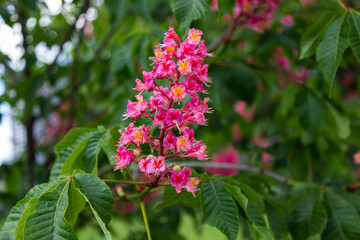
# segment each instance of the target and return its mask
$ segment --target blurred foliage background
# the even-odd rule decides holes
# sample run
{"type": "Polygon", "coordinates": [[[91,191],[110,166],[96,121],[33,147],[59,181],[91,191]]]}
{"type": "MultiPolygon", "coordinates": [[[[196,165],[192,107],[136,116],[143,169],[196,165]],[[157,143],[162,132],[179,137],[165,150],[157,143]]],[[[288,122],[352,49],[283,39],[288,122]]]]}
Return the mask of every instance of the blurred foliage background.
{"type": "MultiPolygon", "coordinates": [[[[315,182],[328,186],[344,186],[355,182],[360,176],[360,171],[352,157],[360,148],[360,99],[358,94],[360,86],[360,66],[350,49],[346,50],[333,84],[325,82],[314,56],[299,60],[301,35],[326,12],[338,9],[336,1],[321,0],[307,1],[289,0],[280,2],[269,27],[260,32],[235,22],[230,13],[234,5],[228,0],[228,10],[213,10],[211,1],[201,1],[204,5],[204,11],[199,18],[195,17],[185,24],[180,24],[174,13],[174,5],[178,1],[116,0],[71,0],[57,1],[7,0],[0,3],[0,24],[11,28],[21,39],[18,48],[22,56],[15,62],[4,47],[0,51],[1,80],[5,86],[5,91],[0,97],[0,104],[11,105],[11,115],[17,129],[14,137],[23,141],[16,146],[16,158],[0,165],[0,227],[14,204],[34,185],[48,181],[50,170],[54,162],[54,145],[73,127],[95,127],[99,125],[110,127],[116,124],[125,124],[123,117],[128,99],[132,99],[136,78],[141,78],[143,69],[149,71],[154,48],[162,39],[169,26],[173,26],[183,39],[188,26],[203,30],[206,44],[215,57],[208,60],[210,77],[214,80],[209,95],[214,112],[210,115],[207,127],[199,127],[196,132],[197,138],[204,140],[211,155],[229,146],[233,146],[239,154],[240,164],[271,170],[296,181],[315,182]],[[290,24],[285,24],[281,19],[289,15],[293,18],[290,24]]],[[[199,231],[191,227],[200,223],[200,216],[189,208],[172,207],[154,211],[149,217],[153,236],[167,236],[171,239],[201,239],[200,234],[195,238],[190,235],[199,231]]],[[[119,202],[110,228],[118,239],[142,239],[144,233],[141,216],[133,213],[135,206],[119,202]]],[[[87,218],[84,212],[76,227],[80,239],[100,239],[98,231],[93,229],[94,221],[80,221],[87,218]]],[[[120,173],[106,171],[109,161],[103,152],[99,159],[99,173],[117,178],[120,173]]],[[[204,239],[222,239],[220,233],[206,226],[204,239]]],[[[273,189],[283,201],[287,188],[282,186],[273,189]]],[[[257,176],[260,185],[265,186],[273,184],[269,179],[257,176]]],[[[345,1],[349,6],[356,7],[357,1],[345,1]]],[[[247,177],[246,171],[238,174],[247,177]]]]}

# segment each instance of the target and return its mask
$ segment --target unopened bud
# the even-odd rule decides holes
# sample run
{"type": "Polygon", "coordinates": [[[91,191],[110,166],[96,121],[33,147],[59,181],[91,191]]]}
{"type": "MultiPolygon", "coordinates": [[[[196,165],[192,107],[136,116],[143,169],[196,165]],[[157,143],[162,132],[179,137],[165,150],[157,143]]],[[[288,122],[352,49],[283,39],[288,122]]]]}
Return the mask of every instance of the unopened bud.
{"type": "Polygon", "coordinates": [[[116,193],[119,194],[117,195],[121,197],[125,196],[125,193],[122,187],[121,186],[117,186],[116,189],[116,193]]]}
{"type": "Polygon", "coordinates": [[[139,149],[135,149],[133,152],[136,157],[139,157],[142,153],[143,152],[139,149]]]}
{"type": "Polygon", "coordinates": [[[181,170],[181,167],[179,165],[175,165],[173,168],[173,170],[177,172],[181,170]]]}

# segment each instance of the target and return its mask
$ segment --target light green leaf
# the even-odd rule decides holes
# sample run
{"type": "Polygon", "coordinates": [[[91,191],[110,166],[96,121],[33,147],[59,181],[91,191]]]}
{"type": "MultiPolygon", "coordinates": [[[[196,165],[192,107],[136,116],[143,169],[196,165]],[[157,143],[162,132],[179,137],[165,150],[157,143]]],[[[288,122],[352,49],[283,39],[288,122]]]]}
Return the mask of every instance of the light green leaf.
{"type": "Polygon", "coordinates": [[[68,191],[68,197],[69,201],[68,202],[68,206],[65,215],[66,220],[73,226],[77,220],[78,214],[82,211],[86,204],[85,198],[82,195],[75,187],[75,185],[74,181],[71,181],[68,191]]]}
{"type": "Polygon", "coordinates": [[[342,197],[334,192],[330,190],[324,194],[324,200],[326,209],[328,216],[328,220],[325,229],[322,234],[322,240],[345,240],[360,239],[360,218],[354,206],[353,206],[342,197]]]}
{"type": "Polygon", "coordinates": [[[114,156],[117,154],[116,149],[111,142],[111,139],[105,139],[103,145],[102,144],[102,149],[107,156],[108,159],[110,164],[112,165],[115,164],[116,160],[115,162],[114,156]]]}
{"type": "Polygon", "coordinates": [[[332,12],[325,14],[322,18],[310,27],[302,36],[300,42],[301,47],[300,50],[300,59],[304,59],[304,58],[312,56],[316,51],[316,49],[322,37],[325,30],[340,13],[338,12],[332,12]]]}
{"type": "Polygon", "coordinates": [[[319,191],[312,191],[304,197],[297,202],[291,215],[290,226],[290,230],[294,240],[304,240],[321,233],[324,228],[326,224],[327,219],[327,215],[325,210],[322,206],[322,193],[319,191]]]}
{"type": "Polygon", "coordinates": [[[221,180],[217,178],[208,178],[204,183],[201,188],[202,192],[202,196],[201,198],[202,202],[203,214],[205,221],[211,225],[216,227],[223,233],[231,240],[236,239],[238,234],[239,220],[238,211],[236,206],[229,192],[227,192],[221,180]]]}
{"type": "Polygon", "coordinates": [[[15,239],[15,233],[18,237],[22,235],[24,224],[32,207],[29,203],[33,198],[37,198],[47,191],[52,189],[58,185],[61,179],[48,183],[37,185],[30,190],[25,197],[16,204],[11,210],[8,216],[0,233],[0,239],[5,240],[15,239]],[[28,207],[29,209],[26,214],[23,214],[28,207]]]}
{"type": "Polygon", "coordinates": [[[102,230],[105,235],[106,239],[112,239],[110,233],[106,227],[110,221],[112,216],[113,210],[113,197],[110,188],[102,181],[97,177],[91,174],[87,173],[81,173],[74,176],[74,180],[76,189],[81,193],[86,200],[90,206],[94,214],[96,219],[102,230]]]}
{"type": "Polygon", "coordinates": [[[347,13],[343,13],[332,22],[326,30],[317,50],[316,57],[317,61],[319,65],[322,70],[325,80],[332,85],[337,70],[341,61],[344,52],[349,45],[349,42],[347,37],[346,24],[343,24],[347,13]]]}
{"type": "Polygon", "coordinates": [[[61,175],[71,174],[75,170],[74,163],[78,158],[82,152],[87,142],[92,135],[96,133],[96,129],[76,128],[69,131],[69,132],[55,147],[56,161],[54,166],[51,171],[50,176],[50,180],[56,179],[61,175]]]}
{"type": "Polygon", "coordinates": [[[83,151],[83,163],[86,169],[86,172],[91,173],[97,173],[97,171],[98,155],[101,149],[101,147],[103,143],[106,138],[110,138],[110,134],[106,131],[101,131],[103,132],[98,132],[91,136],[89,140],[87,142],[85,147],[83,151]]]}
{"type": "Polygon", "coordinates": [[[350,45],[354,54],[359,62],[360,62],[360,16],[357,12],[351,11],[349,15],[348,21],[350,26],[349,37],[350,45]]]}
{"type": "Polygon", "coordinates": [[[331,106],[329,106],[329,112],[336,125],[337,134],[340,139],[345,139],[349,137],[350,133],[350,122],[349,118],[344,115],[341,114],[337,111],[331,106]]]}
{"type": "Polygon", "coordinates": [[[71,225],[67,221],[65,218],[65,212],[68,206],[68,190],[71,179],[69,176],[68,180],[61,182],[53,191],[47,192],[40,196],[38,200],[35,205],[33,212],[28,218],[25,224],[24,233],[24,238],[29,240],[48,239],[77,239],[75,232],[71,225]]]}
{"type": "Polygon", "coordinates": [[[205,0],[170,0],[170,3],[171,9],[177,21],[180,26],[180,29],[183,36],[185,36],[186,35],[191,23],[192,22],[202,17],[205,13],[209,7],[209,1],[205,0]]]}

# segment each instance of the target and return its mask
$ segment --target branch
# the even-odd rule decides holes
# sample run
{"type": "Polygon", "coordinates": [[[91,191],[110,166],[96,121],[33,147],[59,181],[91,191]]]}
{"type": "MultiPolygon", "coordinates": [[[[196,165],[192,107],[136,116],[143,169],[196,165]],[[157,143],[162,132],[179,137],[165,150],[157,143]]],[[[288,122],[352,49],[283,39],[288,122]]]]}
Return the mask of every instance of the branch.
{"type": "Polygon", "coordinates": [[[358,189],[360,188],[360,182],[356,183],[351,185],[345,186],[345,189],[348,191],[353,192],[358,189]]]}
{"type": "Polygon", "coordinates": [[[71,36],[75,29],[76,23],[82,14],[86,12],[88,9],[90,5],[90,0],[85,0],[83,5],[77,15],[73,24],[69,26],[69,27],[62,39],[61,43],[60,44],[59,51],[54,59],[53,63],[48,67],[48,71],[49,71],[55,66],[56,62],[62,51],[65,42],[69,41],[71,36]]]}
{"type": "MultiPolygon", "coordinates": [[[[153,184],[153,182],[143,182],[133,181],[117,180],[107,179],[103,179],[101,180],[107,183],[115,183],[124,184],[135,185],[152,186],[153,184]]],[[[167,186],[171,184],[163,183],[157,183],[158,186],[167,186]]]]}
{"type": "Polygon", "coordinates": [[[216,40],[212,42],[208,48],[208,51],[211,52],[221,45],[224,44],[228,44],[231,40],[231,36],[232,38],[233,33],[237,27],[238,23],[239,23],[240,19],[239,17],[235,18],[234,18],[233,22],[225,32],[216,40]]]}
{"type": "Polygon", "coordinates": [[[238,165],[226,163],[203,162],[202,162],[186,162],[186,164],[190,167],[210,167],[215,168],[230,169],[234,169],[246,171],[256,173],[270,177],[284,184],[288,184],[291,185],[295,183],[294,181],[284,177],[276,173],[266,170],[250,166],[244,165],[238,165]]]}

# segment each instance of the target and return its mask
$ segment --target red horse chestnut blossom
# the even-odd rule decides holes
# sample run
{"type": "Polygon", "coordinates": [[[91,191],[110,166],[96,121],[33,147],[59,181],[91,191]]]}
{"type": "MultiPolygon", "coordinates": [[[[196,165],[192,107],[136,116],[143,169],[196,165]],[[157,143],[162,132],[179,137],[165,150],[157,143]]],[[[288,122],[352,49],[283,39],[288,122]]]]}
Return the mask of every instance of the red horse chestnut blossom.
{"type": "Polygon", "coordinates": [[[167,168],[165,163],[167,159],[176,158],[195,158],[202,160],[207,160],[206,147],[202,142],[195,139],[194,130],[190,128],[195,124],[206,125],[205,112],[210,114],[211,110],[207,104],[210,98],[201,99],[199,93],[207,94],[205,89],[211,81],[207,73],[208,65],[204,64],[205,57],[213,55],[206,52],[205,40],[201,40],[202,30],[190,29],[187,39],[182,42],[171,26],[166,34],[162,44],[158,45],[154,51],[154,57],[149,58],[155,63],[151,72],[143,72],[143,80],[137,79],[135,89],[139,93],[135,94],[136,101],[128,101],[127,110],[124,116],[135,120],[139,118],[149,118],[152,122],[152,126],[141,125],[136,128],[133,122],[123,130],[119,130],[121,136],[119,141],[118,154],[114,157],[116,161],[115,170],[126,168],[132,162],[136,162],[143,173],[148,177],[153,177],[155,186],[160,179],[169,180],[178,193],[184,189],[194,194],[197,190],[199,179],[191,176],[191,170],[183,165],[170,164],[167,168]],[[151,147],[151,154],[144,154],[142,148],[145,143],[151,147]],[[167,80],[167,86],[161,86],[159,80],[167,80]],[[147,100],[145,97],[145,91],[153,94],[147,100]],[[153,135],[156,129],[160,130],[158,136],[153,135]]]}

